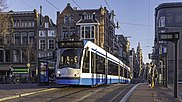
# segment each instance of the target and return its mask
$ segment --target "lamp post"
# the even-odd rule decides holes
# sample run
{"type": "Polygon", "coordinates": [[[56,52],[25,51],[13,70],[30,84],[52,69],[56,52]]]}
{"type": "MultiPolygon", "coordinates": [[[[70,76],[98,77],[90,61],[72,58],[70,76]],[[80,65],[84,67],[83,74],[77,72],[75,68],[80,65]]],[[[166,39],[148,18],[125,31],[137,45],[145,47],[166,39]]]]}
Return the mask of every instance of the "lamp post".
{"type": "Polygon", "coordinates": [[[159,41],[169,41],[175,44],[175,56],[174,63],[175,61],[174,74],[174,98],[177,98],[178,94],[177,96],[178,91],[177,93],[178,90],[177,89],[178,84],[177,86],[178,82],[178,76],[177,72],[178,68],[177,70],[177,63],[178,65],[177,60],[178,62],[177,57],[177,46],[179,38],[179,32],[172,32],[168,33],[159,33],[159,41]]]}

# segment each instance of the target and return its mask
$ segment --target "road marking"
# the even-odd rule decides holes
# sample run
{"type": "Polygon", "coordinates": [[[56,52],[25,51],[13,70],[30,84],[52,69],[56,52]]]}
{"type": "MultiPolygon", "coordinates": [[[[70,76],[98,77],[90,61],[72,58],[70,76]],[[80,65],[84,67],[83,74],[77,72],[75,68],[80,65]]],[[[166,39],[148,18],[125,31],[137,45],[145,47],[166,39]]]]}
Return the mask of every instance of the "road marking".
{"type": "Polygon", "coordinates": [[[58,88],[51,88],[47,89],[38,91],[25,93],[17,95],[7,97],[3,98],[0,99],[0,102],[5,101],[12,99],[18,98],[30,95],[34,94],[39,93],[50,91],[57,89],[58,88]]]}
{"type": "Polygon", "coordinates": [[[126,95],[122,98],[123,99],[119,101],[121,102],[126,102],[127,101],[129,97],[133,92],[141,83],[136,84],[126,95]]]}
{"type": "Polygon", "coordinates": [[[14,95],[16,96],[11,96],[3,98],[0,99],[0,102],[12,99],[18,98],[20,96],[18,95],[14,95]]]}

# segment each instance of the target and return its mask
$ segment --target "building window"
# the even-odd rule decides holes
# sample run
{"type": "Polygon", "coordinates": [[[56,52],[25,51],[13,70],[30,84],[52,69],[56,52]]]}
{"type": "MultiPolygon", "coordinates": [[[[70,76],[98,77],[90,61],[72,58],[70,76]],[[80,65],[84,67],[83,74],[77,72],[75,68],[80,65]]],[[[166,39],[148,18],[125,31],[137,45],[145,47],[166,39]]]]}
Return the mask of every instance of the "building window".
{"type": "Polygon", "coordinates": [[[55,31],[53,30],[48,30],[48,36],[50,36],[54,37],[55,35],[55,31]]]}
{"type": "MultiPolygon", "coordinates": [[[[7,35],[5,39],[4,44],[8,44],[9,45],[11,41],[11,38],[9,34],[5,34],[7,35]]],[[[1,37],[0,39],[0,45],[1,43],[1,37]]]]}
{"type": "Polygon", "coordinates": [[[81,33],[82,37],[80,38],[85,38],[84,35],[84,26],[82,26],[81,29],[81,33]]]}
{"type": "Polygon", "coordinates": [[[25,27],[25,21],[22,20],[21,23],[21,27],[25,27]]]}
{"type": "Polygon", "coordinates": [[[28,44],[33,44],[34,42],[34,32],[29,32],[28,35],[28,44]]]}
{"type": "Polygon", "coordinates": [[[13,62],[19,62],[20,60],[20,54],[19,50],[14,50],[13,53],[14,58],[13,56],[13,62]]]}
{"type": "Polygon", "coordinates": [[[18,33],[14,33],[14,44],[19,45],[21,40],[20,39],[20,34],[18,33]]]}
{"type": "Polygon", "coordinates": [[[46,57],[46,53],[44,52],[39,52],[39,58],[44,57],[46,57]]]}
{"type": "Polygon", "coordinates": [[[21,34],[21,44],[27,44],[28,42],[27,34],[28,33],[24,32],[22,33],[21,34]]]}
{"type": "Polygon", "coordinates": [[[159,27],[165,27],[165,16],[163,16],[159,18],[159,27]]]}
{"type": "MultiPolygon", "coordinates": [[[[22,62],[27,62],[28,60],[28,50],[27,52],[28,48],[27,50],[22,50],[22,62]]],[[[30,55],[30,54],[29,53],[29,55],[30,55]]]]}
{"type": "Polygon", "coordinates": [[[29,26],[28,25],[28,22],[26,20],[25,22],[25,27],[29,26]]]}
{"type": "Polygon", "coordinates": [[[31,27],[31,21],[28,21],[28,27],[31,27]]]}
{"type": "Polygon", "coordinates": [[[68,37],[68,32],[64,31],[66,32],[63,32],[63,39],[68,39],[69,35],[68,37]]]}
{"type": "Polygon", "coordinates": [[[84,14],[84,19],[93,19],[93,15],[91,14],[84,14]]]}
{"type": "Polygon", "coordinates": [[[5,53],[5,57],[6,55],[5,60],[6,62],[10,62],[10,50],[6,50],[5,53]]]}
{"type": "Polygon", "coordinates": [[[45,37],[46,35],[45,31],[44,30],[40,30],[39,33],[39,37],[45,37]]]}
{"type": "Polygon", "coordinates": [[[34,21],[31,22],[31,27],[34,27],[34,21]]]}
{"type": "Polygon", "coordinates": [[[91,38],[94,38],[94,34],[95,30],[93,25],[91,28],[91,38]]]}
{"type": "Polygon", "coordinates": [[[54,49],[55,47],[54,48],[55,44],[55,41],[53,40],[48,40],[48,49],[54,49]]]}
{"type": "Polygon", "coordinates": [[[17,27],[17,21],[14,21],[14,27],[17,27]]]}
{"type": "Polygon", "coordinates": [[[50,52],[49,51],[48,56],[53,56],[53,54],[54,53],[50,52]]]}
{"type": "Polygon", "coordinates": [[[0,56],[1,54],[0,61],[0,62],[4,62],[4,50],[0,50],[0,56]]]}
{"type": "Polygon", "coordinates": [[[15,27],[20,27],[20,21],[17,21],[17,26],[15,27]]]}
{"type": "Polygon", "coordinates": [[[67,15],[65,15],[64,18],[64,24],[68,23],[68,19],[69,19],[67,15]]]}
{"type": "Polygon", "coordinates": [[[70,23],[73,23],[73,15],[70,15],[69,20],[70,23]]]}
{"type": "Polygon", "coordinates": [[[46,44],[45,40],[39,40],[39,49],[45,49],[46,44]]]}
{"type": "Polygon", "coordinates": [[[0,38],[0,45],[3,45],[4,44],[3,40],[3,37],[1,35],[0,38]]]}
{"type": "Polygon", "coordinates": [[[45,28],[49,28],[49,23],[47,22],[45,22],[45,28]]]}
{"type": "Polygon", "coordinates": [[[81,33],[82,37],[80,38],[85,39],[94,39],[95,31],[95,27],[93,26],[81,26],[81,33]]]}

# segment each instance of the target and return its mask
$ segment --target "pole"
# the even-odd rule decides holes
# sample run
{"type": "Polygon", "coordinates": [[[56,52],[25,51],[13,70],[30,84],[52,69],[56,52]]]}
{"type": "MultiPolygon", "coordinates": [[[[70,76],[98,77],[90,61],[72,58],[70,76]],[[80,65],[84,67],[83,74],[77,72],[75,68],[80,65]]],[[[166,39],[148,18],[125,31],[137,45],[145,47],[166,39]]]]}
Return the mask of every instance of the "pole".
{"type": "Polygon", "coordinates": [[[167,55],[166,53],[165,58],[165,85],[163,86],[167,87],[168,85],[168,63],[167,59],[168,61],[167,55]]]}
{"type": "Polygon", "coordinates": [[[177,89],[178,79],[177,78],[178,74],[177,76],[177,42],[179,41],[175,41],[175,65],[174,69],[175,67],[174,72],[174,98],[177,98],[177,92],[178,94],[177,89]]]}
{"type": "Polygon", "coordinates": [[[166,60],[164,56],[163,58],[163,75],[164,81],[163,79],[164,83],[163,85],[165,88],[166,82],[166,68],[165,63],[166,61],[164,60],[166,60]]]}

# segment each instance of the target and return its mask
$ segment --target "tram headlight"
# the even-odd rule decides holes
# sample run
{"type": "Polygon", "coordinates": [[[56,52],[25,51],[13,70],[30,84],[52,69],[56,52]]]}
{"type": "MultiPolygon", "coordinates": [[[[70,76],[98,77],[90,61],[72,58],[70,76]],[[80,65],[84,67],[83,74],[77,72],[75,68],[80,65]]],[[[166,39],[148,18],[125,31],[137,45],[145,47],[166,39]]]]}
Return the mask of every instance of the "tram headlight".
{"type": "Polygon", "coordinates": [[[57,74],[60,74],[62,72],[58,71],[57,70],[57,74]]]}

